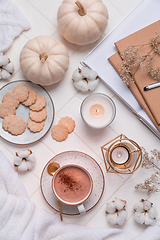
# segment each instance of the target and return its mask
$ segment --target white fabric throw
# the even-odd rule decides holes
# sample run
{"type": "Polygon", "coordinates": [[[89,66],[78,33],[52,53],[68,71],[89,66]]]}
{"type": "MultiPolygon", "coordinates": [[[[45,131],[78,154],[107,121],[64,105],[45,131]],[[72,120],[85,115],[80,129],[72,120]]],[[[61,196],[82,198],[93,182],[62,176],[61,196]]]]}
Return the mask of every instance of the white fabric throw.
{"type": "Polygon", "coordinates": [[[12,44],[14,39],[19,35],[22,31],[27,30],[30,28],[30,24],[28,21],[21,12],[18,7],[9,0],[0,0],[0,52],[4,53],[12,44]]]}
{"type": "Polygon", "coordinates": [[[45,210],[36,208],[34,203],[29,200],[27,193],[17,174],[9,161],[0,150],[0,216],[0,240],[53,240],[51,239],[59,240],[113,240],[130,240],[134,239],[139,240],[156,240],[160,239],[160,228],[158,224],[155,226],[148,228],[143,234],[136,238],[131,234],[123,230],[118,229],[98,228],[91,228],[79,225],[73,224],[68,224],[63,221],[61,223],[59,216],[50,214],[45,210]],[[153,238],[149,238],[150,235],[153,238]]]}

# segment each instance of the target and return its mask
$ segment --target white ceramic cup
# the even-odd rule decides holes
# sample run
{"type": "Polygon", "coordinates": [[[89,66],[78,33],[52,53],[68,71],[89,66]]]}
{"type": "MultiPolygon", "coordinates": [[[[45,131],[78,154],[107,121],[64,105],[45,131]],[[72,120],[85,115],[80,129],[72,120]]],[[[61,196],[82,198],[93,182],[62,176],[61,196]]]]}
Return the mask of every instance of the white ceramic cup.
{"type": "Polygon", "coordinates": [[[68,164],[59,168],[55,173],[52,179],[52,188],[53,192],[58,200],[63,203],[71,206],[75,206],[76,205],[80,214],[82,214],[86,212],[85,208],[83,203],[88,199],[92,192],[93,186],[93,181],[91,176],[87,170],[81,166],[80,166],[76,164],[68,164]]]}

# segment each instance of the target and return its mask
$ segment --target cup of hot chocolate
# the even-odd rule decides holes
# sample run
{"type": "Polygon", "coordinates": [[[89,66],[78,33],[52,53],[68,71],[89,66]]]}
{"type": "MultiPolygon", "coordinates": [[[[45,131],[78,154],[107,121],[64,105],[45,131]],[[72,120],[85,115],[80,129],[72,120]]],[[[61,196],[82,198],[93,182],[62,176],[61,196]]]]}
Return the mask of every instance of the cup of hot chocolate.
{"type": "Polygon", "coordinates": [[[68,164],[59,168],[55,173],[52,180],[52,188],[53,192],[58,200],[63,203],[69,205],[76,205],[78,208],[79,213],[85,213],[85,209],[83,203],[88,199],[92,192],[93,186],[93,181],[91,176],[89,172],[84,168],[83,167],[76,164],[68,164]]]}

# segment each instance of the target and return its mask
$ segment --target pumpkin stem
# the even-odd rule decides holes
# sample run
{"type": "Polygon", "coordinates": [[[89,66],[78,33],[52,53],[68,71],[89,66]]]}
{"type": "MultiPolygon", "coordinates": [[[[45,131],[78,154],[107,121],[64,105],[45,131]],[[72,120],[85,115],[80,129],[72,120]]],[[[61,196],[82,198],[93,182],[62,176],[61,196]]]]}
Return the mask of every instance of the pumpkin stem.
{"type": "Polygon", "coordinates": [[[78,1],[75,2],[75,3],[78,7],[79,8],[78,11],[79,15],[82,16],[86,15],[86,11],[82,4],[78,1]]]}
{"type": "Polygon", "coordinates": [[[44,53],[39,54],[39,59],[40,57],[41,62],[45,62],[48,57],[47,53],[46,52],[42,52],[44,53]]]}

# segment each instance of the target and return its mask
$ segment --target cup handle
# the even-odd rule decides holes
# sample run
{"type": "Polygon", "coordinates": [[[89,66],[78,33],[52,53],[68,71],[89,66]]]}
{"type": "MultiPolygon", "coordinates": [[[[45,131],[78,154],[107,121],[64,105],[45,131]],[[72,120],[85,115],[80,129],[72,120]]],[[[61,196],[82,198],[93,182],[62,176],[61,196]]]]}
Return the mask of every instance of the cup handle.
{"type": "Polygon", "coordinates": [[[86,211],[84,207],[83,203],[79,205],[77,205],[77,206],[79,213],[82,214],[86,213],[86,211]]]}

